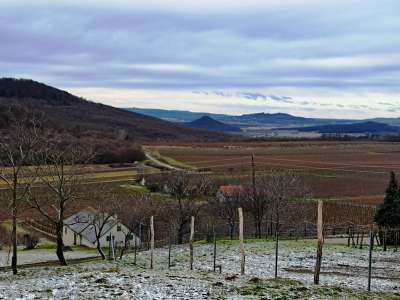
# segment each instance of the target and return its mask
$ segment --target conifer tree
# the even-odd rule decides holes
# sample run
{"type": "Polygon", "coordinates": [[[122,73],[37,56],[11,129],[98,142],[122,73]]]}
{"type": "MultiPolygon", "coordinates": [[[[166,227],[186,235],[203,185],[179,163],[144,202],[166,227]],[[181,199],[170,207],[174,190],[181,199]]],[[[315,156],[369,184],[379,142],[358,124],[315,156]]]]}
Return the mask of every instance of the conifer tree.
{"type": "Polygon", "coordinates": [[[381,226],[388,227],[395,227],[400,226],[400,192],[397,180],[394,172],[392,171],[390,175],[390,180],[388,185],[383,203],[379,206],[377,210],[374,218],[376,223],[381,226]]]}

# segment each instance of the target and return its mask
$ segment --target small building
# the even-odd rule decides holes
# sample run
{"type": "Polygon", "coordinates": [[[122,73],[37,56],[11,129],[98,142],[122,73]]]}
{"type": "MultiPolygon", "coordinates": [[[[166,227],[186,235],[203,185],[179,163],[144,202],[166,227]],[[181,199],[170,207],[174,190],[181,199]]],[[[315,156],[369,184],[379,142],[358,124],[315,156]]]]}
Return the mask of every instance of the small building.
{"type": "Polygon", "coordinates": [[[63,242],[65,246],[81,245],[93,248],[97,247],[96,234],[96,228],[99,228],[98,222],[93,221],[100,216],[103,220],[109,217],[101,232],[100,239],[100,243],[101,247],[108,247],[110,239],[113,240],[116,247],[120,247],[125,245],[127,239],[130,246],[134,246],[134,239],[136,239],[136,245],[140,246],[140,241],[137,236],[132,233],[125,225],[118,221],[116,217],[101,213],[90,207],[87,208],[82,210],[64,220],[63,237],[63,242]]]}
{"type": "Polygon", "coordinates": [[[236,200],[240,199],[243,195],[244,194],[244,190],[242,186],[240,185],[223,185],[225,186],[220,186],[220,187],[217,193],[217,199],[221,202],[227,201],[227,200],[235,198],[236,200]]]}

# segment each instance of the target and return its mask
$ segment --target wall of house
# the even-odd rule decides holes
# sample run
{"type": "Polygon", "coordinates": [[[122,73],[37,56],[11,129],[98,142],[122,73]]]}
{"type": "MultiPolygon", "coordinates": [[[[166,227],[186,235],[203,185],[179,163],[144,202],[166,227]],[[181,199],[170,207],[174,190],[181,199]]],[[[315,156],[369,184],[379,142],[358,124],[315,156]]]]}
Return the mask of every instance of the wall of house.
{"type": "Polygon", "coordinates": [[[89,241],[80,236],[73,231],[67,226],[64,226],[63,231],[63,242],[65,246],[69,246],[80,245],[92,248],[96,248],[96,244],[89,241]],[[75,234],[76,236],[76,244],[74,243],[75,241],[75,234]]]}
{"type": "MultiPolygon", "coordinates": [[[[115,238],[114,239],[116,248],[117,247],[123,247],[125,244],[125,240],[126,236],[129,232],[129,229],[124,225],[120,223],[116,225],[100,239],[100,243],[102,247],[108,247],[109,245],[109,241],[108,243],[107,239],[110,235],[115,238]]],[[[133,234],[133,238],[136,238],[137,245],[138,247],[140,246],[140,242],[138,238],[134,235],[133,234]]],[[[134,240],[130,240],[132,241],[129,241],[130,246],[134,246],[134,240]]]]}
{"type": "MultiPolygon", "coordinates": [[[[109,243],[107,239],[110,235],[114,237],[116,247],[123,247],[125,243],[125,236],[129,233],[129,229],[125,225],[118,223],[108,232],[100,238],[100,243],[101,247],[108,247],[109,243]]],[[[69,246],[80,245],[88,247],[93,248],[97,247],[96,243],[97,242],[93,243],[85,239],[72,231],[68,226],[64,226],[63,237],[64,245],[69,246]],[[73,243],[75,239],[74,235],[76,235],[76,244],[73,243]]],[[[138,248],[140,245],[140,240],[134,234],[133,237],[134,239],[135,237],[138,248]]],[[[130,246],[134,246],[134,240],[129,241],[130,246]]]]}

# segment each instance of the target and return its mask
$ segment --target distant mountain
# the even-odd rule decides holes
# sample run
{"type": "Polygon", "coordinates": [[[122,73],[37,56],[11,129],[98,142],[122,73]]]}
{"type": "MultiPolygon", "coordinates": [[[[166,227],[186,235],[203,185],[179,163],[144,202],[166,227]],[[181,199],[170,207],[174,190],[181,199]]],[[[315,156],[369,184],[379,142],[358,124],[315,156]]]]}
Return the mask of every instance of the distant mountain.
{"type": "Polygon", "coordinates": [[[390,125],[400,125],[400,118],[374,118],[372,119],[369,120],[371,121],[383,123],[390,125]]]}
{"type": "Polygon", "coordinates": [[[231,124],[242,127],[253,126],[285,126],[289,127],[298,126],[306,126],[332,124],[343,124],[355,122],[355,120],[328,119],[308,118],[295,116],[284,113],[260,113],[237,115],[238,116],[223,114],[204,113],[176,110],[151,109],[131,108],[126,108],[126,110],[151,116],[174,122],[190,122],[200,118],[203,116],[208,116],[216,120],[227,124],[231,124]]]}
{"type": "Polygon", "coordinates": [[[65,91],[31,80],[7,78],[1,78],[0,83],[0,131],[5,134],[13,120],[19,120],[25,115],[33,113],[42,116],[42,125],[60,132],[66,132],[98,142],[106,140],[111,140],[125,143],[161,140],[167,141],[172,140],[186,141],[199,140],[223,140],[223,135],[205,131],[194,130],[181,125],[136,113],[89,101],[75,96],[65,91]]]}
{"type": "Polygon", "coordinates": [[[224,119],[229,117],[229,115],[200,112],[195,112],[179,110],[171,110],[157,109],[135,108],[125,108],[125,110],[146,115],[154,117],[173,122],[190,122],[198,119],[204,116],[209,116],[215,119],[224,119]]]}
{"type": "Polygon", "coordinates": [[[233,116],[229,117],[229,122],[232,123],[251,125],[262,125],[260,124],[269,125],[278,125],[291,126],[300,125],[305,126],[303,125],[323,124],[327,122],[345,122],[345,120],[328,120],[308,118],[295,116],[289,114],[283,113],[255,113],[253,114],[246,114],[238,116],[233,116]]]}
{"type": "Polygon", "coordinates": [[[388,125],[387,124],[370,121],[366,121],[368,122],[364,122],[349,124],[341,124],[327,125],[304,127],[293,128],[291,129],[303,132],[318,132],[324,134],[330,134],[328,133],[337,134],[377,134],[381,135],[396,134],[400,134],[400,127],[388,125]]]}
{"type": "Polygon", "coordinates": [[[240,132],[241,130],[240,128],[235,126],[223,123],[212,118],[208,116],[203,116],[201,118],[191,122],[187,123],[182,123],[186,126],[192,128],[205,130],[221,132],[240,132]]]}

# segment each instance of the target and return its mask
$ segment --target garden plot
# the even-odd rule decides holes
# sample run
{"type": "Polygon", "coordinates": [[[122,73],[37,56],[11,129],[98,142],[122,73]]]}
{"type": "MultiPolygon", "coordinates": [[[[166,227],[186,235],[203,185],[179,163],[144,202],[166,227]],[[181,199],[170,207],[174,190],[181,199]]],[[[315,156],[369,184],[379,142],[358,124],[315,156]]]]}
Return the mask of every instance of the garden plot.
{"type": "Polygon", "coordinates": [[[110,262],[94,262],[64,267],[43,267],[22,270],[19,276],[14,277],[9,273],[0,273],[0,297],[28,299],[38,298],[75,299],[107,299],[111,298],[124,299],[296,299],[400,299],[400,294],[395,294],[400,284],[398,255],[391,251],[374,253],[373,293],[366,293],[367,275],[367,262],[368,251],[339,246],[327,245],[324,250],[321,279],[322,286],[318,287],[312,286],[312,272],[315,260],[315,244],[311,241],[281,241],[280,248],[279,279],[273,279],[274,257],[274,242],[249,241],[246,245],[246,276],[239,276],[239,248],[237,242],[222,241],[218,243],[218,255],[217,264],[222,264],[222,274],[212,272],[212,244],[195,244],[195,263],[193,272],[189,270],[188,246],[174,246],[172,253],[172,266],[169,271],[167,265],[168,249],[156,249],[155,254],[155,266],[153,270],[148,269],[149,252],[138,253],[137,265],[133,265],[133,254],[126,256],[122,261],[110,262]]]}

